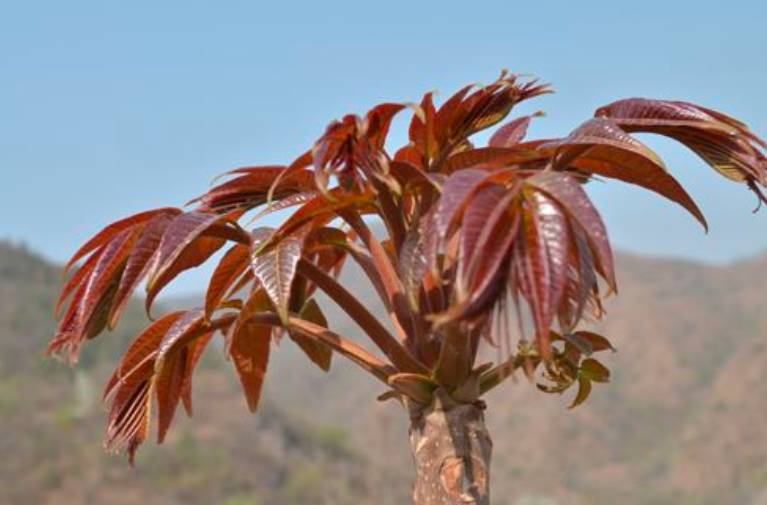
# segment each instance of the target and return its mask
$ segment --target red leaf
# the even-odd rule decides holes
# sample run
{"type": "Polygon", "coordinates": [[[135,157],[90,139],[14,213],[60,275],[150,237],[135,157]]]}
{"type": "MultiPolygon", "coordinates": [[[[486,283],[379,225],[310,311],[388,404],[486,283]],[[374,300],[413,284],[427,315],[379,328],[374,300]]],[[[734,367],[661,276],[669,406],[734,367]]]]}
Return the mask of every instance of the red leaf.
{"type": "Polygon", "coordinates": [[[429,160],[436,155],[436,140],[434,134],[434,118],[436,111],[433,101],[433,93],[431,92],[424,95],[420,105],[420,110],[412,118],[409,129],[409,139],[413,144],[416,151],[424,161],[429,160]]]}
{"type": "MultiPolygon", "coordinates": [[[[506,272],[500,272],[501,267],[508,256],[509,249],[519,230],[519,218],[510,211],[510,207],[517,196],[514,192],[506,191],[502,199],[496,202],[496,206],[487,218],[481,231],[477,237],[473,254],[469,255],[463,281],[467,293],[460,293],[461,285],[458,286],[458,299],[464,299],[468,298],[469,304],[467,311],[472,313],[485,304],[492,291],[506,276],[506,272]]],[[[461,239],[472,240],[473,233],[469,231],[468,236],[464,235],[461,239]]],[[[478,217],[479,212],[471,217],[472,221],[478,217]]],[[[475,226],[470,222],[465,222],[464,225],[475,226]]],[[[488,200],[493,201],[496,195],[492,195],[488,200]]]]}
{"type": "Polygon", "coordinates": [[[538,187],[559,202],[568,213],[584,230],[592,248],[596,253],[600,273],[605,279],[613,290],[618,290],[615,278],[613,257],[606,229],[599,214],[580,185],[571,177],[563,174],[551,173],[543,173],[529,179],[529,183],[538,187]]]}
{"type": "Polygon", "coordinates": [[[213,210],[239,207],[250,208],[266,203],[270,194],[274,197],[282,197],[293,193],[316,189],[314,185],[314,176],[310,171],[303,169],[293,169],[283,166],[269,166],[241,169],[231,173],[244,174],[213,188],[205,194],[189,203],[200,202],[202,210],[213,210]]]}
{"type": "Polygon", "coordinates": [[[372,191],[361,194],[349,194],[338,188],[329,191],[327,196],[321,195],[308,201],[292,214],[280,227],[275,238],[284,237],[309,224],[315,227],[323,226],[336,217],[338,212],[343,210],[373,204],[373,198],[372,191]]]}
{"type": "Polygon", "coordinates": [[[158,443],[162,443],[171,424],[176,410],[191,372],[187,368],[190,364],[190,346],[198,339],[210,333],[210,328],[204,319],[204,311],[200,309],[193,309],[183,313],[166,332],[157,350],[155,361],[155,385],[157,394],[158,410],[158,443]]]}
{"type": "Polygon", "coordinates": [[[143,223],[149,220],[157,214],[178,211],[174,208],[162,208],[139,213],[111,224],[105,228],[92,238],[77,251],[66,265],[63,271],[65,275],[74,264],[80,259],[89,253],[110,241],[120,233],[127,229],[143,223]]]}
{"type": "Polygon", "coordinates": [[[115,282],[119,282],[119,278],[125,266],[132,248],[138,238],[138,229],[126,229],[114,238],[105,248],[98,261],[94,267],[85,284],[85,291],[79,303],[79,326],[84,327],[93,314],[95,308],[115,282]]]}
{"type": "Polygon", "coordinates": [[[141,334],[136,339],[126,352],[122,362],[108,382],[104,398],[114,393],[106,433],[105,447],[110,451],[116,451],[127,448],[131,465],[133,465],[137,448],[147,437],[149,427],[151,400],[151,393],[154,386],[154,361],[160,341],[168,330],[183,313],[172,313],[154,323],[141,334]]]}
{"type": "Polygon", "coordinates": [[[532,118],[537,116],[524,116],[513,120],[496,131],[490,139],[488,145],[490,147],[499,147],[497,148],[511,147],[521,142],[525,137],[532,118]]]}
{"type": "Polygon", "coordinates": [[[228,351],[234,363],[240,378],[250,411],[255,411],[258,407],[269,358],[272,328],[271,326],[255,323],[249,320],[252,315],[268,307],[268,300],[264,292],[260,290],[255,292],[247,302],[240,315],[227,337],[228,341],[228,351]]]}
{"type": "Polygon", "coordinates": [[[488,174],[484,171],[472,169],[465,169],[452,174],[444,184],[442,194],[437,204],[436,210],[427,222],[426,230],[424,234],[427,238],[425,252],[428,264],[433,268],[436,264],[437,257],[445,242],[456,216],[462,211],[473,192],[479,188],[488,178],[488,174]]]}
{"type": "Polygon", "coordinates": [[[439,109],[434,120],[435,124],[435,135],[440,145],[444,145],[456,136],[456,117],[465,111],[460,110],[464,104],[464,99],[475,85],[467,85],[451,96],[439,109]]]}
{"type": "Polygon", "coordinates": [[[402,104],[390,103],[384,103],[375,107],[368,112],[365,119],[366,125],[366,133],[371,143],[378,149],[383,149],[392,120],[399,112],[403,110],[406,106],[402,104]]]}
{"type": "Polygon", "coordinates": [[[318,197],[319,193],[315,191],[311,191],[309,192],[305,192],[293,194],[285,197],[275,202],[273,202],[253,217],[251,221],[256,221],[266,216],[294,206],[304,204],[318,197]]]}
{"type": "MultiPolygon", "coordinates": [[[[290,331],[289,334],[291,338],[303,351],[307,356],[313,362],[322,370],[326,372],[330,370],[332,355],[332,349],[322,342],[308,337],[302,333],[290,331]]],[[[309,299],[301,311],[300,316],[303,320],[308,321],[322,327],[328,328],[328,323],[318,304],[314,299],[309,299]]]]}
{"type": "Polygon", "coordinates": [[[564,291],[567,278],[570,242],[571,242],[567,215],[553,200],[538,192],[532,192],[527,199],[531,203],[530,220],[524,220],[536,229],[529,229],[525,238],[528,254],[532,255],[529,263],[532,267],[528,274],[532,274],[528,280],[535,292],[532,299],[538,301],[537,305],[531,301],[530,305],[533,310],[539,335],[548,335],[552,320],[559,307],[564,291]],[[537,276],[538,271],[545,272],[545,275],[537,276]]]}
{"type": "Polygon", "coordinates": [[[222,216],[193,212],[180,215],[168,226],[163,236],[147,285],[146,308],[148,312],[157,294],[180,273],[203,263],[224,245],[224,238],[206,236],[214,226],[225,223],[240,216],[243,211],[235,211],[222,216]]]}
{"type": "Polygon", "coordinates": [[[699,208],[675,178],[669,174],[659,157],[646,146],[626,133],[611,119],[597,118],[587,122],[573,132],[568,138],[541,146],[542,150],[556,146],[560,152],[557,163],[560,166],[569,165],[587,173],[600,175],[640,186],[657,193],[680,205],[687,210],[707,229],[707,223],[699,208]]]}
{"type": "Polygon", "coordinates": [[[193,412],[192,403],[192,375],[203,353],[215,332],[208,332],[200,337],[189,345],[187,356],[187,363],[185,367],[185,374],[182,386],[182,400],[187,414],[191,417],[193,412]]]}
{"type": "MultiPolygon", "coordinates": [[[[670,137],[682,143],[692,150],[722,175],[734,181],[750,183],[751,189],[756,188],[756,182],[764,186],[767,182],[767,158],[762,150],[767,149],[767,144],[750,131],[746,125],[721,113],[686,102],[634,98],[615,102],[597,110],[595,116],[610,118],[627,131],[656,133],[670,137]]],[[[756,191],[761,201],[763,197],[756,191]]]]}
{"type": "Polygon", "coordinates": [[[461,225],[461,240],[459,258],[460,272],[458,277],[465,287],[471,270],[470,265],[475,254],[484,254],[484,250],[477,247],[478,240],[490,217],[499,206],[500,202],[509,194],[508,190],[499,184],[489,184],[477,190],[467,205],[461,225]]]}
{"type": "Polygon", "coordinates": [[[445,173],[451,174],[469,167],[486,170],[496,170],[506,166],[522,164],[532,165],[536,163],[541,164],[550,158],[550,154],[544,151],[536,150],[540,142],[520,144],[514,147],[491,147],[471,149],[454,154],[448,158],[443,169],[445,173]]]}
{"type": "Polygon", "coordinates": [[[129,380],[136,367],[147,362],[150,358],[153,360],[161,341],[167,332],[184,313],[183,311],[178,311],[165,316],[153,323],[142,332],[133,342],[125,352],[120,364],[107,382],[104,392],[104,399],[111,395],[118,384],[129,380]]]}
{"type": "Polygon", "coordinates": [[[290,293],[298,262],[303,252],[304,240],[310,229],[304,228],[297,232],[284,238],[260,252],[256,247],[252,252],[252,265],[253,271],[275,305],[283,322],[287,322],[290,293]]]}
{"type": "Polygon", "coordinates": [[[155,387],[158,409],[158,425],[157,444],[163,444],[168,430],[171,424],[181,397],[186,373],[186,367],[188,363],[188,348],[184,347],[178,352],[163,360],[161,366],[155,370],[155,387]]]}
{"type": "Polygon", "coordinates": [[[124,271],[121,280],[109,318],[109,329],[114,328],[132,295],[140,282],[145,278],[152,266],[152,261],[159,246],[162,237],[169,224],[180,211],[157,215],[148,222],[130,254],[124,271]]]}
{"type": "Polygon", "coordinates": [[[204,319],[204,311],[200,308],[185,311],[174,323],[168,330],[161,342],[157,352],[158,370],[161,366],[163,360],[184,348],[192,341],[208,331],[209,328],[204,319]]]}
{"type": "Polygon", "coordinates": [[[239,277],[247,270],[250,265],[250,248],[240,244],[236,244],[226,253],[217,266],[208,285],[205,304],[205,315],[206,319],[210,319],[230,288],[239,277]]]}
{"type": "Polygon", "coordinates": [[[92,272],[94,268],[99,261],[104,250],[102,246],[98,251],[91,255],[88,259],[72,276],[63,288],[56,305],[55,309],[56,317],[60,317],[61,311],[65,302],[74,291],[79,288],[92,272]]]}

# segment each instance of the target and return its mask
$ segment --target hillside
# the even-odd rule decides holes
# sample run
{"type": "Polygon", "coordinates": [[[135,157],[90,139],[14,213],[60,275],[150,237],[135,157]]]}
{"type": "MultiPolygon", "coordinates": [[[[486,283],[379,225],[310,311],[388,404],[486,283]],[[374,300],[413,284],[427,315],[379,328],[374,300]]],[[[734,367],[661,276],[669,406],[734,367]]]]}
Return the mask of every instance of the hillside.
{"type": "Polygon", "coordinates": [[[267,401],[257,417],[249,414],[228,363],[213,351],[195,382],[197,402],[194,423],[181,418],[165,447],[149,445],[140,452],[138,469],[131,471],[124,460],[104,453],[100,443],[105,415],[98,398],[106,376],[130,338],[147,323],[140,307],[131,307],[116,332],[85,348],[80,366],[73,370],[52,361],[42,362],[42,351],[54,327],[52,316],[53,299],[60,282],[60,271],[24,249],[0,242],[0,433],[0,505],[52,505],[65,504],[132,505],[151,503],[167,505],[225,504],[230,505],[253,505],[329,503],[352,504],[354,497],[370,494],[371,480],[362,457],[346,444],[344,432],[320,423],[307,423],[285,414],[280,407],[267,401]]]}
{"type": "MultiPolygon", "coordinates": [[[[148,447],[139,454],[139,468],[132,473],[121,460],[100,452],[103,414],[96,401],[103,378],[129,336],[145,323],[141,311],[134,308],[116,333],[87,348],[83,366],[74,371],[53,363],[40,364],[40,354],[53,326],[50,315],[53,294],[59,283],[59,271],[23,249],[0,243],[0,429],[0,453],[16,456],[0,459],[0,504],[57,503],[127,504],[152,503],[175,504],[394,504],[407,503],[411,464],[406,448],[406,418],[395,403],[377,404],[373,398],[383,389],[338,359],[329,375],[306,366],[287,341],[276,353],[267,379],[265,405],[255,417],[248,414],[231,370],[218,353],[211,353],[195,385],[196,419],[175,425],[167,447],[148,447]]],[[[620,297],[608,305],[609,321],[600,330],[611,336],[620,351],[609,360],[616,376],[613,384],[597,388],[591,402],[573,412],[566,409],[569,399],[542,395],[523,380],[499,389],[489,399],[489,424],[495,439],[494,502],[499,505],[572,505],[628,503],[642,505],[762,504],[767,490],[767,309],[762,283],[767,275],[767,256],[722,267],[621,254],[618,258],[620,297]]],[[[370,293],[353,270],[346,279],[359,285],[358,295],[368,301],[370,293]]],[[[335,327],[354,332],[353,326],[330,309],[335,327]]]]}
{"type": "MultiPolygon", "coordinates": [[[[490,394],[488,420],[495,443],[493,479],[496,504],[528,503],[522,497],[541,497],[541,504],[575,505],[627,503],[643,505],[751,504],[759,490],[767,488],[767,382],[761,380],[767,370],[767,301],[761,286],[767,274],[767,255],[725,267],[713,267],[685,261],[644,258],[624,253],[618,256],[620,295],[608,304],[608,321],[598,330],[611,337],[619,352],[607,360],[614,372],[614,383],[597,389],[590,402],[575,411],[567,411],[568,399],[542,395],[522,379],[490,394]]],[[[272,370],[281,388],[267,391],[276,398],[292,395],[290,403],[300,414],[343,426],[355,436],[356,445],[367,448],[378,467],[406,482],[411,463],[405,446],[397,443],[405,434],[407,425],[395,406],[366,404],[363,415],[355,415],[354,404],[381,392],[376,384],[355,380],[356,371],[346,367],[333,373],[328,381],[316,381],[314,371],[290,366],[272,370]],[[342,388],[347,401],[327,401],[342,388]],[[306,385],[311,385],[313,395],[306,395],[306,385]]],[[[365,289],[358,296],[366,301],[374,297],[365,289]]],[[[342,321],[341,325],[353,332],[351,322],[342,321]]],[[[355,274],[350,272],[347,280],[354,282],[355,274]]]]}

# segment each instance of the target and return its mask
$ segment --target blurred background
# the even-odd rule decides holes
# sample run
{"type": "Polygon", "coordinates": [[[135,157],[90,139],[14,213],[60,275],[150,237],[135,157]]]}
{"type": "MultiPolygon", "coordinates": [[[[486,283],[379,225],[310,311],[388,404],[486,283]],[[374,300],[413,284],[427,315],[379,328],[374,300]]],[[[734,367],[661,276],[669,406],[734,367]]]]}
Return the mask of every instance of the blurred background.
{"type": "MultiPolygon", "coordinates": [[[[438,89],[444,98],[468,82],[492,82],[503,68],[554,83],[557,93],[526,104],[516,113],[547,112],[532,128],[532,137],[564,136],[609,101],[636,96],[692,101],[733,115],[767,137],[767,70],[764,65],[766,4],[758,1],[530,2],[335,2],[71,1],[0,1],[0,455],[0,505],[57,504],[223,504],[228,505],[407,504],[412,470],[406,443],[407,420],[398,405],[374,402],[381,389],[338,360],[327,376],[306,365],[290,345],[281,346],[270,367],[264,405],[256,416],[248,413],[230,363],[211,351],[195,383],[196,418],[178,420],[165,446],[141,449],[136,470],[100,449],[105,412],[99,401],[102,383],[130,339],[147,323],[137,303],[115,332],[88,347],[77,369],[42,360],[42,351],[55,326],[51,306],[61,283],[60,267],[82,242],[111,221],[148,208],[182,204],[206,190],[215,175],[240,166],[287,162],[311,145],[329,121],[384,101],[418,101],[424,92],[438,89]]],[[[592,184],[588,189],[604,216],[618,255],[620,297],[612,301],[604,328],[620,350],[610,361],[614,383],[597,389],[587,405],[568,412],[569,398],[542,395],[523,380],[500,389],[490,397],[490,427],[495,437],[494,502],[499,505],[672,504],[767,504],[767,301],[767,215],[751,213],[757,201],[744,187],[723,180],[684,148],[647,137],[704,210],[712,229],[708,235],[683,211],[649,193],[619,184],[592,184]]],[[[179,279],[163,301],[165,307],[197,304],[210,271],[204,269],[179,279]]],[[[351,272],[346,277],[363,297],[369,288],[351,272]]],[[[342,330],[351,324],[336,314],[330,322],[342,330]]],[[[394,142],[404,139],[403,123],[395,123],[394,142]]]]}

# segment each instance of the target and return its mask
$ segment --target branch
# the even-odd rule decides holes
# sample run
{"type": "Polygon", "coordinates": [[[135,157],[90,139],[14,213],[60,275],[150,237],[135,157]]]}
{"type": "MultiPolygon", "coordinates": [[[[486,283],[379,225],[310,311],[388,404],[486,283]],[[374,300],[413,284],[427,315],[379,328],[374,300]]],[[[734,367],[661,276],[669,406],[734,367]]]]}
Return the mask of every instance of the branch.
{"type": "MultiPolygon", "coordinates": [[[[308,338],[320,341],[342,355],[354,362],[388,386],[388,378],[398,372],[395,368],[384,362],[362,347],[324,327],[296,317],[289,317],[288,326],[291,330],[300,333],[308,338]]],[[[257,323],[274,326],[281,326],[280,318],[276,314],[270,312],[253,314],[251,320],[257,323]]]]}
{"type": "Polygon", "coordinates": [[[509,358],[503,363],[494,368],[483,375],[480,381],[480,394],[484,394],[497,386],[509,377],[511,377],[516,370],[520,368],[527,368],[534,369],[540,361],[540,358],[535,351],[528,353],[519,353],[509,358]]]}
{"type": "Polygon", "coordinates": [[[347,222],[358,235],[369,252],[377,270],[379,278],[385,289],[389,300],[387,306],[392,308],[391,316],[398,333],[408,348],[414,348],[411,336],[416,330],[415,319],[409,307],[397,272],[390,258],[379,241],[375,237],[359,215],[341,210],[338,214],[347,222]]]}
{"type": "Polygon", "coordinates": [[[346,249],[366,275],[375,289],[389,314],[394,318],[393,308],[386,289],[380,276],[375,264],[369,254],[361,247],[357,243],[350,242],[346,245],[346,249]]]}
{"type": "Polygon", "coordinates": [[[374,182],[375,187],[378,194],[378,200],[380,205],[381,215],[394,245],[395,250],[399,251],[405,239],[406,231],[404,216],[401,210],[397,204],[389,188],[385,184],[374,182]]]}
{"type": "Polygon", "coordinates": [[[428,369],[414,358],[384,326],[372,313],[347,290],[334,279],[306,260],[300,259],[297,268],[298,273],[314,283],[332,299],[365,331],[372,340],[400,371],[429,375],[428,369]]]}

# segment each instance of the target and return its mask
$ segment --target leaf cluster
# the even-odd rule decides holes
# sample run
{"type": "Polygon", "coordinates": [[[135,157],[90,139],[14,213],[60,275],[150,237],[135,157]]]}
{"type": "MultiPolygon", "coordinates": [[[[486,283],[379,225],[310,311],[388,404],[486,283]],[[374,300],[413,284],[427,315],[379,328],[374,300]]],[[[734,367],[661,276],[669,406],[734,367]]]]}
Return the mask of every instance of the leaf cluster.
{"type": "Polygon", "coordinates": [[[182,208],[164,208],[136,214],[106,227],[76,252],[67,269],[81,262],[63,288],[58,310],[66,308],[48,352],[76,361],[82,344],[116,325],[131,295],[144,282],[147,312],[162,289],[183,272],[203,264],[223,249],[200,307],[163,316],[138,336],[126,353],[104,392],[112,400],[105,445],[114,450],[127,448],[131,458],[147,436],[153,403],[157,406],[158,440],[162,442],[180,402],[190,414],[193,369],[215,333],[221,334],[244,389],[249,409],[256,410],[273,344],[288,337],[313,363],[327,371],[334,353],[348,358],[387,386],[387,395],[417,406],[427,406],[441,388],[457,402],[473,403],[520,367],[530,375],[540,374],[539,388],[556,394],[578,385],[573,407],[585,401],[594,382],[607,382],[610,373],[591,354],[612,348],[606,339],[578,328],[602,317],[604,296],[617,291],[612,252],[604,223],[583,187],[593,179],[612,179],[643,187],[682,206],[706,227],[705,218],[693,199],[668,171],[659,156],[631,134],[648,133],[664,135],[685,144],[726,178],[746,184],[764,202],[760,188],[767,182],[766,144],[739,121],[709,109],[684,102],[642,99],[623,100],[598,109],[594,117],[563,138],[528,140],[527,129],[540,113],[504,121],[518,104],[550,92],[549,87],[505,72],[490,85],[464,87],[438,106],[430,92],[416,105],[389,103],[378,105],[363,116],[349,115],[330,124],[314,145],[288,165],[245,167],[224,174],[226,179],[182,208]],[[391,324],[379,320],[338,279],[348,260],[357,263],[384,304],[391,324]],[[321,290],[363,329],[367,342],[331,331],[315,295],[321,290]],[[390,151],[386,140],[394,117],[409,112],[408,144],[390,151]],[[247,229],[248,224],[277,211],[291,212],[279,227],[247,229]],[[501,349],[499,363],[476,365],[483,345],[501,349]],[[475,145],[474,134],[498,125],[487,145],[475,145]],[[370,220],[380,220],[385,230],[375,233],[370,220]]]}

